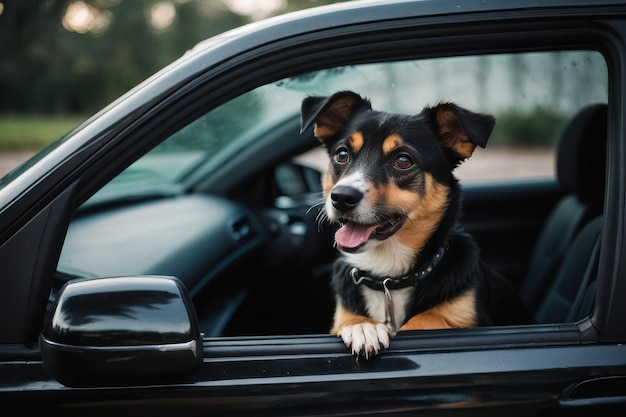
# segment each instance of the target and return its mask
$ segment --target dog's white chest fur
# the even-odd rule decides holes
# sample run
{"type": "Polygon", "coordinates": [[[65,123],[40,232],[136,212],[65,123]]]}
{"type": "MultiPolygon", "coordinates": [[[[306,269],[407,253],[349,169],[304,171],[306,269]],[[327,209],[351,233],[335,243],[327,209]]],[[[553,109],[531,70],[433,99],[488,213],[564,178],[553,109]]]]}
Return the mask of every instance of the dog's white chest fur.
{"type": "MultiPolygon", "coordinates": [[[[359,269],[369,271],[378,276],[401,276],[411,269],[415,255],[413,250],[400,242],[393,236],[365,252],[356,254],[344,254],[348,262],[359,269]]],[[[361,291],[364,298],[368,313],[372,318],[382,323],[386,322],[386,299],[384,291],[374,290],[362,285],[361,291]]],[[[414,290],[413,286],[401,289],[390,291],[393,304],[393,311],[395,322],[399,327],[406,319],[406,306],[412,296],[414,290]]]]}

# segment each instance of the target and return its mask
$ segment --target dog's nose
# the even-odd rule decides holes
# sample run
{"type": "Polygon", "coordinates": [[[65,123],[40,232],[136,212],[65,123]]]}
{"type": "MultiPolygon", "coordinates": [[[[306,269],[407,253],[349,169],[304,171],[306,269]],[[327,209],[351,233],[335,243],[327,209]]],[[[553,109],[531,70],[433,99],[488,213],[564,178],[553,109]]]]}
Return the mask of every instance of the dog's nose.
{"type": "Polygon", "coordinates": [[[337,186],[332,189],[330,197],[331,197],[332,203],[335,208],[343,212],[349,210],[353,208],[360,202],[363,197],[363,193],[355,188],[347,186],[337,186]]]}

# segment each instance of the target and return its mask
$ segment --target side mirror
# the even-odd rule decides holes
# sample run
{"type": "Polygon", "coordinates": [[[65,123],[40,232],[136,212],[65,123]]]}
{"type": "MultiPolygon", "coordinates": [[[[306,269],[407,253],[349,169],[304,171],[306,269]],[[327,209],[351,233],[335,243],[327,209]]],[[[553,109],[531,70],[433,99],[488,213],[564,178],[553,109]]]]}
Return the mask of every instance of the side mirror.
{"type": "Polygon", "coordinates": [[[87,386],[122,385],[183,381],[202,363],[203,351],[197,318],[192,302],[182,282],[175,277],[155,276],[131,276],[125,277],[82,279],[68,282],[61,288],[38,341],[45,369],[57,380],[66,386],[87,386]]]}

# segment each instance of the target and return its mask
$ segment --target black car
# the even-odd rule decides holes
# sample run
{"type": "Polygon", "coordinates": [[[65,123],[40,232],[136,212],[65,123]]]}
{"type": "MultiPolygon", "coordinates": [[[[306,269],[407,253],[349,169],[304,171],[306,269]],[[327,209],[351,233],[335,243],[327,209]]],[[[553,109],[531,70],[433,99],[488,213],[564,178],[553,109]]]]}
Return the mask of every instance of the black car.
{"type": "Polygon", "coordinates": [[[626,154],[626,4],[616,1],[396,1],[351,1],[278,16],[208,39],[64,136],[0,180],[0,413],[4,416],[34,413],[61,415],[424,415],[589,416],[622,415],[626,407],[626,154]],[[331,265],[338,253],[333,246],[333,226],[321,217],[322,177],[329,158],[309,128],[300,133],[300,102],[309,95],[326,95],[348,89],[368,97],[376,109],[413,114],[440,101],[452,101],[474,111],[494,114],[497,123],[489,143],[456,170],[463,190],[462,226],[475,237],[485,262],[506,276],[532,309],[537,324],[399,332],[378,356],[367,359],[353,356],[339,338],[329,334],[335,304],[330,288],[331,265]]]}

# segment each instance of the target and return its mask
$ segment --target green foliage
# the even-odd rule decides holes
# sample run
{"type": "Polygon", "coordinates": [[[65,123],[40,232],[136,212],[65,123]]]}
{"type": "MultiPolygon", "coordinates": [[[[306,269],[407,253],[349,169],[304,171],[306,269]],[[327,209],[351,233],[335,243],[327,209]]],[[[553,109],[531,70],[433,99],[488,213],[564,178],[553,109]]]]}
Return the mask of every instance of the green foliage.
{"type": "Polygon", "coordinates": [[[516,109],[511,109],[496,115],[496,127],[494,130],[493,142],[503,145],[524,146],[553,146],[558,140],[560,134],[569,118],[565,115],[551,108],[541,106],[537,106],[531,110],[524,111],[516,109]]]}
{"type": "MultiPolygon", "coordinates": [[[[199,41],[250,22],[254,17],[232,13],[223,1],[183,1],[137,0],[93,1],[77,2],[73,0],[15,0],[2,2],[4,8],[0,15],[0,54],[2,58],[0,68],[0,113],[47,113],[51,114],[92,113],[100,109],[152,74],[182,55],[199,41]],[[63,19],[72,4],[86,5],[107,23],[104,27],[85,30],[69,29],[63,19]],[[172,4],[176,11],[175,19],[165,28],[158,30],[151,26],[148,17],[152,8],[164,3],[172,4]]],[[[319,5],[338,2],[338,0],[290,0],[275,15],[319,5]]]]}
{"type": "Polygon", "coordinates": [[[78,117],[68,117],[16,116],[9,116],[5,115],[0,117],[0,152],[13,151],[32,151],[41,149],[65,133],[78,125],[83,120],[78,117]]]}

